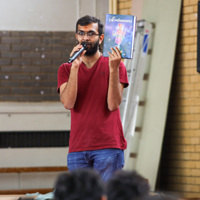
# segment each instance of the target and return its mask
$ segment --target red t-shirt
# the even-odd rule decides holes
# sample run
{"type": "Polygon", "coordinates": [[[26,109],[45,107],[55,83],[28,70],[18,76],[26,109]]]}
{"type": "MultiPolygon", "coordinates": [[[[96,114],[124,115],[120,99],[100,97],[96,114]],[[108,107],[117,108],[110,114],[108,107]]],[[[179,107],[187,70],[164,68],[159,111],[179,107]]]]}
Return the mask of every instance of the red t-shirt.
{"type": "MultiPolygon", "coordinates": [[[[107,97],[109,78],[109,71],[108,58],[101,56],[92,68],[88,69],[83,62],[80,66],[78,73],[78,90],[76,102],[74,107],[71,111],[71,125],[69,145],[69,152],[74,152],[92,150],[104,149],[109,148],[113,148],[126,149],[127,143],[124,137],[120,116],[120,112],[118,108],[116,111],[109,111],[107,104],[107,97]]],[[[71,64],[65,63],[60,66],[58,73],[58,91],[59,93],[59,88],[63,83],[67,82],[70,74],[71,64]]],[[[122,61],[120,64],[119,71],[120,82],[125,84],[126,88],[128,85],[128,79],[126,69],[122,61]]]]}

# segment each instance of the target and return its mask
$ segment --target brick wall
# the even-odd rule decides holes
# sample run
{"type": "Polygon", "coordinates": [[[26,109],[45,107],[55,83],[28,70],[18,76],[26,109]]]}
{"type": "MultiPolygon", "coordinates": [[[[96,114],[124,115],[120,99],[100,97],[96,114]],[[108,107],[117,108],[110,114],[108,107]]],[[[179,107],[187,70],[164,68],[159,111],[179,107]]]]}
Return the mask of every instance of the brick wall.
{"type": "Polygon", "coordinates": [[[133,0],[118,0],[118,7],[117,5],[118,10],[118,14],[131,15],[132,1],[133,0]]]}
{"type": "Polygon", "coordinates": [[[182,0],[182,10],[180,22],[176,55],[174,69],[168,113],[162,156],[161,160],[160,175],[158,185],[160,189],[178,192],[185,198],[189,198],[200,197],[200,76],[197,72],[197,6],[198,0],[182,0]]]}
{"type": "Polygon", "coordinates": [[[31,102],[40,101],[60,101],[57,92],[56,94],[57,80],[57,72],[58,68],[62,63],[67,61],[69,57],[71,50],[75,43],[75,38],[73,32],[33,32],[23,31],[25,32],[17,31],[1,31],[0,34],[0,101],[21,101],[19,102],[27,101],[31,102]]]}
{"type": "MultiPolygon", "coordinates": [[[[157,190],[176,192],[185,198],[200,198],[200,74],[197,73],[197,13],[198,9],[197,6],[198,0],[182,0],[182,6],[177,46],[172,84],[168,112],[165,134],[159,174],[157,184],[157,190]]],[[[122,0],[118,0],[118,14],[131,14],[131,1],[122,0]]]]}

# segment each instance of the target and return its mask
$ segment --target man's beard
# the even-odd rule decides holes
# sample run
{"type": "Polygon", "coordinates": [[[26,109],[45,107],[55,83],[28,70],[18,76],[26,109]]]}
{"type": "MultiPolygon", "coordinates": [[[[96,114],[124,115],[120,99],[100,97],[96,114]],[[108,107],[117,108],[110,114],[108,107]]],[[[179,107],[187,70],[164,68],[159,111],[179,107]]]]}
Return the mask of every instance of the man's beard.
{"type": "MultiPolygon", "coordinates": [[[[97,51],[99,47],[99,38],[98,41],[94,43],[94,46],[92,46],[88,49],[84,55],[89,56],[93,56],[97,51]]],[[[86,44],[93,45],[91,43],[87,43],[86,41],[86,44]]]]}

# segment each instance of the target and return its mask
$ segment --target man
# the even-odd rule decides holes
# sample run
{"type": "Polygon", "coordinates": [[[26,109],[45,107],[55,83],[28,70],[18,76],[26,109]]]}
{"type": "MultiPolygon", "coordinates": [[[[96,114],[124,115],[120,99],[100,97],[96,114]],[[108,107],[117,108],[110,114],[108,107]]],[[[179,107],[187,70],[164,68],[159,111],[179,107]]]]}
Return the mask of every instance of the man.
{"type": "Polygon", "coordinates": [[[108,182],[107,187],[107,194],[108,200],[151,200],[149,195],[150,187],[146,179],[145,179],[135,171],[128,171],[120,170],[122,171],[117,171],[113,176],[108,182]]]}
{"type": "Polygon", "coordinates": [[[101,174],[102,178],[106,181],[110,178],[114,171],[122,169],[124,162],[124,149],[126,149],[127,144],[123,134],[122,126],[120,116],[119,108],[122,98],[123,88],[128,86],[128,81],[126,69],[124,65],[121,61],[121,55],[119,49],[116,47],[111,49],[109,53],[109,58],[103,56],[99,49],[99,45],[103,42],[103,26],[98,18],[88,16],[84,16],[77,21],[76,28],[76,39],[78,43],[72,50],[71,55],[82,48],[81,42],[85,42],[87,46],[87,50],[83,51],[79,57],[74,60],[71,64],[65,63],[61,65],[58,71],[58,92],[60,92],[60,99],[66,109],[71,109],[71,126],[69,146],[69,153],[67,159],[67,166],[70,171],[79,168],[95,168],[101,174]]]}
{"type": "Polygon", "coordinates": [[[106,200],[104,184],[103,183],[100,176],[94,171],[91,169],[81,169],[68,173],[66,173],[60,174],[55,184],[54,197],[55,200],[106,200]]]}

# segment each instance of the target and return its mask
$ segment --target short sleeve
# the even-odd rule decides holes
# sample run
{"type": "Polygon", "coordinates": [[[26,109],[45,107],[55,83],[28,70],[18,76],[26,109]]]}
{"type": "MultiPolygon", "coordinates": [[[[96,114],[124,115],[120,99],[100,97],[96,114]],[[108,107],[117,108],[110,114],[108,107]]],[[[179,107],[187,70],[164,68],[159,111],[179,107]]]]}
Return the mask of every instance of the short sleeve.
{"type": "Polygon", "coordinates": [[[60,90],[60,86],[64,83],[68,82],[69,77],[70,73],[71,65],[66,63],[64,63],[59,67],[58,71],[57,78],[58,85],[57,83],[57,91],[59,94],[60,90]]]}

